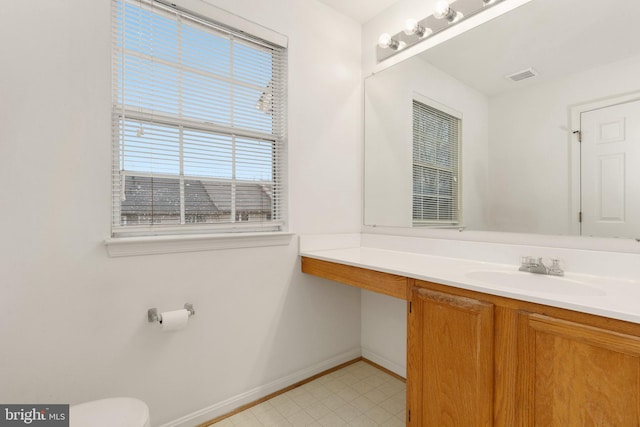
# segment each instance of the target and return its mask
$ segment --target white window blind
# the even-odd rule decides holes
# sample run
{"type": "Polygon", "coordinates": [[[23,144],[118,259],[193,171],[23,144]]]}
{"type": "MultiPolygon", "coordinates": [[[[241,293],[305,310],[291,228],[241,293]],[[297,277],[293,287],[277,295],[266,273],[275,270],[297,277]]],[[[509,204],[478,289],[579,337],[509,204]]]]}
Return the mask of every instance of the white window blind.
{"type": "Polygon", "coordinates": [[[461,120],[451,115],[413,99],[413,225],[450,226],[460,223],[460,181],[459,170],[460,134],[461,120]]]}
{"type": "Polygon", "coordinates": [[[252,37],[190,13],[149,0],[113,0],[113,236],[204,232],[275,231],[284,230],[286,217],[286,49],[252,37]]]}

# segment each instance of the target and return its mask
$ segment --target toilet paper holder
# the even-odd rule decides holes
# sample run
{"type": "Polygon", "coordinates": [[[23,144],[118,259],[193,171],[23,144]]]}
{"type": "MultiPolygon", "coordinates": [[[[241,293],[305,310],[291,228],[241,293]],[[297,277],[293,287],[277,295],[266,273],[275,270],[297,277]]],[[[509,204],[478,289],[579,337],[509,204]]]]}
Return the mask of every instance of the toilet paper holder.
{"type": "MultiPolygon", "coordinates": [[[[161,314],[158,313],[158,309],[156,308],[152,308],[148,309],[148,322],[157,322],[162,323],[162,319],[161,314]]],[[[184,306],[184,310],[185,308],[188,312],[188,316],[191,317],[195,315],[195,311],[193,307],[193,304],[189,303],[185,303],[184,306]]]]}

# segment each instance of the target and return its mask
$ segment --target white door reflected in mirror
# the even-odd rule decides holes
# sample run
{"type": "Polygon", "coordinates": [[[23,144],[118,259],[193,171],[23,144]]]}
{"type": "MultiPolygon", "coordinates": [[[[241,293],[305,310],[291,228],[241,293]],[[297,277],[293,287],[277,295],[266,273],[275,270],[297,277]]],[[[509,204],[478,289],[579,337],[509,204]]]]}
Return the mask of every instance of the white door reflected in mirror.
{"type": "Polygon", "coordinates": [[[640,237],[640,200],[637,196],[640,192],[640,100],[581,113],[581,126],[582,136],[581,151],[582,215],[581,234],[585,236],[614,237],[640,237]]]}

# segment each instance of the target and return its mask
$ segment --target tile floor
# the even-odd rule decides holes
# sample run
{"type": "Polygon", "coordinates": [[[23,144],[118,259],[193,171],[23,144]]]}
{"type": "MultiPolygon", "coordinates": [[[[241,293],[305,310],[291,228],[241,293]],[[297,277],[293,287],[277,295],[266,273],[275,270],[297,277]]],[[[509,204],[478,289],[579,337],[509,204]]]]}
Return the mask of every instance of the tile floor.
{"type": "Polygon", "coordinates": [[[405,395],[406,387],[404,382],[363,361],[359,361],[271,399],[212,425],[216,427],[230,427],[235,426],[248,427],[261,426],[284,427],[291,426],[295,427],[314,426],[330,427],[337,426],[364,426],[401,427],[405,426],[405,395]]]}

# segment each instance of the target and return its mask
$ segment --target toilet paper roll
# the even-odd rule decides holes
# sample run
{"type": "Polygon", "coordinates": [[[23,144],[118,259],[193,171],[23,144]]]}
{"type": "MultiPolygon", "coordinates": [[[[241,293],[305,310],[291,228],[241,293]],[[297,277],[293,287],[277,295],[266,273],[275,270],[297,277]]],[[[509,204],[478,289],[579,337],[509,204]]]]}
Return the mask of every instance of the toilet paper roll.
{"type": "Polygon", "coordinates": [[[188,321],[189,315],[188,310],[184,309],[172,311],[161,313],[161,327],[163,331],[175,331],[180,330],[186,327],[188,321]]]}

